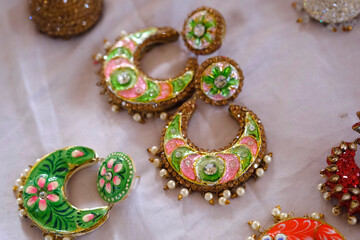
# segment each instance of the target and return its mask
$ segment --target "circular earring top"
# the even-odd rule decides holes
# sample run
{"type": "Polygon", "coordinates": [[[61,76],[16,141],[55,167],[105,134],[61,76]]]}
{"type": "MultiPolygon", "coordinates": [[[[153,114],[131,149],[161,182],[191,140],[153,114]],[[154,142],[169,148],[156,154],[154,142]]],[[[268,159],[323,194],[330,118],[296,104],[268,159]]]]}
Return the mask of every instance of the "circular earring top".
{"type": "Polygon", "coordinates": [[[239,65],[233,60],[227,57],[217,56],[208,59],[202,63],[197,72],[196,77],[196,84],[197,92],[201,99],[210,104],[215,105],[225,105],[236,98],[240,92],[243,85],[244,77],[239,65]]]}
{"type": "Polygon", "coordinates": [[[97,179],[97,185],[99,194],[106,202],[113,203],[118,202],[126,198],[132,187],[133,179],[134,179],[135,167],[133,162],[131,158],[127,155],[123,153],[119,152],[115,152],[108,155],[100,168],[97,179]]]}
{"type": "Polygon", "coordinates": [[[96,24],[102,14],[103,2],[102,0],[61,0],[53,0],[49,1],[45,0],[31,0],[29,5],[30,11],[30,17],[35,23],[39,31],[53,37],[68,38],[83,33],[87,31],[96,24]]]}
{"type": "Polygon", "coordinates": [[[184,23],[182,35],[184,41],[188,49],[196,54],[201,55],[209,54],[219,49],[222,43],[223,38],[225,37],[226,27],[225,21],[222,15],[216,10],[212,8],[206,7],[202,7],[197,9],[190,13],[184,23]]]}

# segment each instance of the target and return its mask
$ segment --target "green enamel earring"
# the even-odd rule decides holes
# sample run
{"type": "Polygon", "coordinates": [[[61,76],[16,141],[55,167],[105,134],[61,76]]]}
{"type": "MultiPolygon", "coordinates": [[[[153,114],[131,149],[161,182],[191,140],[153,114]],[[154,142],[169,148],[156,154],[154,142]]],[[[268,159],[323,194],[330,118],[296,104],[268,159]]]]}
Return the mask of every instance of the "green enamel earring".
{"type": "Polygon", "coordinates": [[[245,192],[245,183],[251,178],[259,178],[263,176],[272,160],[272,153],[266,153],[266,141],[264,128],[260,119],[249,109],[230,103],[237,97],[241,90],[244,78],[239,65],[233,60],[227,57],[217,56],[205,60],[198,69],[195,79],[196,94],[180,107],[169,119],[163,130],[160,147],[154,146],[147,150],[156,157],[149,159],[155,166],[161,168],[159,173],[162,178],[170,178],[163,190],[181,188],[178,196],[178,200],[188,197],[191,192],[201,192],[205,200],[211,204],[215,204],[215,199],[222,206],[230,204],[230,199],[243,196],[245,192]],[[200,99],[209,104],[216,106],[222,106],[229,105],[229,111],[231,115],[240,125],[236,138],[225,147],[217,150],[209,150],[198,148],[187,136],[187,126],[196,108],[196,99],[200,99]]]}
{"type": "Polygon", "coordinates": [[[125,154],[120,152],[111,153],[104,159],[98,157],[94,150],[85,147],[78,146],[64,148],[51,153],[37,160],[35,164],[24,170],[13,189],[16,193],[20,216],[31,220],[33,224],[41,230],[46,240],[62,239],[63,240],[70,240],[94,230],[99,227],[108,219],[110,210],[114,204],[125,199],[130,192],[134,181],[135,167],[131,158],[125,154]],[[82,168],[91,166],[97,163],[102,163],[97,176],[97,188],[101,198],[107,202],[107,206],[89,209],[79,209],[71,204],[68,200],[65,194],[66,183],[73,174],[82,168]]]}

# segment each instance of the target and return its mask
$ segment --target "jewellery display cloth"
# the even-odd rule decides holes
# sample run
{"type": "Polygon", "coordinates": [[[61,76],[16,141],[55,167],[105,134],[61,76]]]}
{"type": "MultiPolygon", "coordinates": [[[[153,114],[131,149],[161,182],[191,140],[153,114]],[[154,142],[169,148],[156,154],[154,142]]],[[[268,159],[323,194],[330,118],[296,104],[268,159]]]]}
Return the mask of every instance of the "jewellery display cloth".
{"type": "MultiPolygon", "coordinates": [[[[360,50],[360,31],[356,28],[349,33],[333,33],[315,22],[304,25],[296,24],[296,15],[290,2],[278,0],[267,1],[251,0],[204,1],[182,0],[165,1],[155,0],[105,0],[103,17],[93,29],[84,35],[67,40],[54,39],[37,32],[33,23],[29,20],[27,3],[19,0],[9,1],[1,0],[0,19],[0,126],[1,178],[0,239],[42,239],[41,231],[30,227],[30,221],[19,218],[12,187],[22,170],[44,155],[62,147],[79,145],[88,146],[96,150],[99,156],[106,156],[109,152],[122,151],[132,157],[140,178],[128,198],[114,207],[106,224],[80,239],[245,239],[253,233],[246,221],[256,219],[264,225],[270,225],[272,220],[267,217],[269,209],[278,204],[284,208],[295,210],[298,216],[317,211],[325,214],[327,222],[335,227],[349,240],[357,240],[359,235],[359,226],[349,226],[343,217],[331,215],[332,203],[324,201],[317,189],[317,184],[325,181],[319,176],[319,171],[326,166],[326,158],[332,147],[338,145],[342,140],[352,141],[358,136],[350,127],[359,120],[355,113],[360,110],[360,68],[358,62],[360,50]],[[190,12],[203,5],[215,8],[224,16],[227,27],[226,35],[221,48],[212,54],[198,57],[199,64],[212,56],[221,55],[230,57],[238,62],[245,76],[242,91],[234,102],[245,106],[257,114],[262,121],[267,139],[267,149],[273,153],[273,160],[263,178],[248,181],[245,196],[232,200],[229,206],[209,205],[198,192],[178,202],[179,189],[165,191],[161,190],[168,180],[160,180],[159,171],[147,160],[150,156],[145,149],[155,144],[160,145],[160,138],[165,122],[157,118],[147,120],[145,124],[137,123],[125,112],[114,113],[99,92],[97,71],[98,67],[93,65],[92,54],[104,51],[102,47],[104,37],[113,43],[122,30],[129,32],[152,26],[169,26],[181,31],[185,19],[190,12]]],[[[228,106],[214,107],[198,101],[198,107],[188,127],[188,137],[201,148],[216,149],[227,145],[235,137],[239,126],[228,114],[228,106]]],[[[180,39],[176,42],[156,47],[143,57],[141,67],[151,76],[166,78],[175,76],[182,70],[188,57],[193,56],[180,39]]],[[[80,171],[72,177],[67,188],[67,196],[73,205],[83,208],[98,207],[106,204],[97,193],[96,178],[98,167],[92,167],[80,171]]],[[[355,160],[360,164],[358,155],[355,160]]]]}

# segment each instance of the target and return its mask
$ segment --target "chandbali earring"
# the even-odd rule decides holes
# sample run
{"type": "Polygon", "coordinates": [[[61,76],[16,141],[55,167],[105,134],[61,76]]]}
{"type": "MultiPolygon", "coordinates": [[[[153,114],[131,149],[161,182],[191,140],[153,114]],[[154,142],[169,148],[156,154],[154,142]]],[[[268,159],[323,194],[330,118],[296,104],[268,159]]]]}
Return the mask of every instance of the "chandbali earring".
{"type": "MultiPolygon", "coordinates": [[[[302,239],[313,240],[324,239],[341,240],[345,240],[344,236],[336,229],[332,226],[323,221],[324,215],[316,212],[313,213],[309,216],[307,215],[303,217],[295,217],[293,212],[289,214],[287,213],[281,212],[281,208],[282,207],[278,206],[273,209],[271,213],[274,219],[275,224],[265,230],[258,221],[252,221],[248,222],[252,229],[259,232],[261,235],[257,239],[260,240],[281,240],[302,239]]],[[[251,236],[246,239],[248,240],[256,240],[256,234],[251,236]]]]}
{"type": "MultiPolygon", "coordinates": [[[[354,225],[359,221],[355,215],[360,213],[360,169],[355,161],[355,157],[357,149],[357,144],[360,144],[360,137],[353,142],[344,142],[343,140],[339,146],[332,148],[331,155],[327,157],[327,162],[328,166],[320,172],[321,176],[327,179],[326,182],[318,185],[318,190],[322,192],[325,200],[329,200],[333,198],[337,200],[338,204],[332,208],[332,213],[335,215],[341,215],[341,209],[347,209],[347,220],[349,224],[354,225]]],[[[352,126],[354,131],[360,133],[360,122],[352,126]]],[[[360,120],[360,111],[357,114],[360,120]]]]}
{"type": "Polygon", "coordinates": [[[35,164],[26,168],[17,181],[14,190],[16,193],[20,216],[31,220],[34,226],[38,227],[43,233],[45,240],[51,240],[55,239],[70,240],[94,230],[102,225],[108,218],[109,211],[115,203],[125,199],[130,192],[134,181],[135,167],[131,158],[125,154],[120,152],[111,153],[104,159],[99,158],[96,153],[92,149],[80,146],[64,148],[51,153],[37,160],[35,164]],[[108,202],[108,206],[90,209],[79,209],[71,204],[68,200],[65,194],[65,188],[69,179],[74,173],[83,168],[99,163],[102,163],[97,178],[97,189],[102,199],[108,202]]]}
{"type": "Polygon", "coordinates": [[[241,90],[244,78],[238,63],[226,57],[214,57],[205,61],[199,68],[196,75],[196,94],[179,108],[170,118],[163,130],[160,147],[154,146],[147,150],[156,157],[149,160],[157,167],[161,168],[160,176],[164,178],[171,178],[164,187],[165,190],[181,187],[178,199],[188,197],[191,192],[196,191],[201,192],[205,200],[214,205],[216,195],[221,206],[230,204],[229,199],[239,196],[243,196],[245,192],[245,183],[250,177],[257,178],[262,177],[272,159],[271,153],[266,155],[266,140],[263,126],[259,118],[251,111],[245,107],[241,107],[237,105],[230,105],[229,110],[231,115],[241,126],[235,139],[227,147],[217,150],[209,150],[201,149],[190,141],[187,136],[187,127],[190,119],[195,110],[195,101],[200,98],[207,103],[217,106],[226,105],[237,97],[241,90]]]}
{"type": "Polygon", "coordinates": [[[34,21],[39,31],[53,37],[68,38],[85,32],[91,29],[98,21],[102,13],[103,4],[103,0],[34,0],[30,0],[29,4],[30,14],[30,20],[34,21]]]}
{"type": "Polygon", "coordinates": [[[338,29],[342,30],[346,32],[351,31],[357,22],[357,18],[360,13],[360,1],[356,0],[331,1],[327,0],[301,0],[300,2],[296,2],[292,4],[296,11],[303,15],[297,19],[298,23],[308,22],[312,19],[321,23],[325,24],[327,29],[336,33],[338,29]]]}
{"type": "MultiPolygon", "coordinates": [[[[167,120],[167,112],[177,107],[192,96],[195,90],[193,81],[195,77],[197,66],[197,61],[194,57],[188,59],[184,70],[176,77],[168,79],[160,79],[151,77],[143,72],[140,66],[140,61],[144,54],[152,47],[160,43],[168,43],[178,40],[180,35],[175,29],[168,27],[156,28],[158,27],[152,27],[128,34],[124,32],[113,45],[107,40],[105,40],[104,47],[106,51],[105,56],[100,53],[94,55],[95,63],[101,62],[102,66],[99,72],[101,79],[98,85],[103,88],[102,94],[107,94],[113,111],[115,112],[126,109],[136,122],[143,122],[148,118],[158,116],[163,120],[167,120]]],[[[221,42],[225,32],[225,22],[221,14],[210,8],[204,7],[194,11],[185,23],[182,35],[188,49],[197,54],[207,54],[216,50],[221,46],[221,42]]]]}

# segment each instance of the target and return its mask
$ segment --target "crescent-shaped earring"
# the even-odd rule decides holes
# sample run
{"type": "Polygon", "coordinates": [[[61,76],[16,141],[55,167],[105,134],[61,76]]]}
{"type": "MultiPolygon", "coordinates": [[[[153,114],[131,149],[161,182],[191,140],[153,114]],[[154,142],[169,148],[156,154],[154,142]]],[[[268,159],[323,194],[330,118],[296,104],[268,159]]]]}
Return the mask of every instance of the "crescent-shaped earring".
{"type": "MultiPolygon", "coordinates": [[[[333,198],[339,203],[331,209],[334,215],[341,215],[341,209],[347,209],[347,220],[349,224],[354,225],[359,221],[355,215],[360,213],[360,169],[355,161],[355,157],[357,149],[357,144],[360,144],[360,137],[353,142],[344,142],[343,140],[339,146],[332,148],[331,155],[327,157],[327,162],[328,166],[324,169],[320,171],[320,175],[326,179],[326,182],[318,184],[318,190],[323,192],[323,198],[326,200],[333,198]]],[[[360,122],[353,125],[352,129],[360,134],[360,122]]],[[[360,111],[357,114],[360,120],[360,111]]]]}
{"type": "Polygon", "coordinates": [[[160,147],[154,146],[147,150],[157,157],[149,159],[157,167],[161,168],[160,177],[171,178],[163,189],[173,189],[178,186],[182,187],[178,196],[179,200],[186,197],[193,191],[199,191],[209,203],[214,204],[216,195],[220,205],[226,205],[230,203],[229,199],[238,196],[243,196],[245,192],[245,182],[251,177],[257,178],[262,177],[272,159],[271,154],[265,155],[266,147],[266,140],[263,125],[257,116],[245,107],[230,105],[229,110],[231,115],[241,126],[235,139],[227,147],[217,150],[205,150],[198,147],[189,140],[186,133],[188,123],[195,109],[195,101],[199,98],[213,105],[226,105],[238,95],[243,84],[243,75],[238,63],[226,57],[214,57],[207,60],[199,67],[196,77],[196,87],[197,91],[194,97],[185,103],[174,113],[165,126],[162,134],[160,147]]]}
{"type": "Polygon", "coordinates": [[[100,71],[101,81],[97,84],[103,88],[103,93],[107,93],[110,98],[109,102],[112,106],[112,111],[118,111],[125,108],[129,114],[133,115],[133,119],[138,122],[143,122],[147,118],[151,118],[155,115],[159,115],[161,119],[166,120],[167,116],[166,111],[176,106],[187,99],[193,94],[194,88],[193,80],[197,66],[197,60],[194,58],[189,58],[185,68],[177,77],[169,79],[162,79],[152,78],[142,71],[140,65],[140,60],[146,51],[156,44],[176,41],[179,37],[179,33],[175,29],[167,27],[162,28],[152,27],[129,34],[123,34],[114,45],[107,41],[105,43],[106,54],[103,56],[99,53],[94,56],[95,61],[102,61],[102,67],[100,71]]]}
{"type": "Polygon", "coordinates": [[[295,217],[293,213],[289,213],[281,212],[281,207],[277,206],[271,211],[271,215],[273,216],[275,224],[265,230],[258,221],[249,221],[248,223],[252,229],[259,232],[261,234],[257,239],[255,234],[247,238],[247,240],[276,240],[299,239],[328,239],[345,240],[345,237],[335,228],[322,220],[325,215],[315,212],[309,215],[302,217],[295,217]]]}
{"type": "Polygon", "coordinates": [[[16,193],[20,216],[30,219],[34,226],[38,227],[43,233],[45,240],[51,240],[55,239],[70,240],[94,230],[102,225],[108,218],[109,211],[115,203],[125,199],[130,192],[134,181],[135,167],[131,158],[125,154],[118,152],[112,153],[104,159],[99,158],[96,153],[92,149],[80,146],[64,148],[51,153],[37,160],[35,164],[26,168],[17,181],[14,190],[16,193]],[[71,204],[68,200],[65,194],[65,188],[68,180],[74,173],[83,168],[96,164],[98,162],[102,163],[97,178],[97,189],[102,199],[108,202],[108,206],[89,209],[79,209],[71,204]]]}

